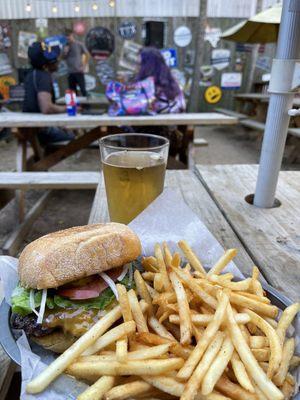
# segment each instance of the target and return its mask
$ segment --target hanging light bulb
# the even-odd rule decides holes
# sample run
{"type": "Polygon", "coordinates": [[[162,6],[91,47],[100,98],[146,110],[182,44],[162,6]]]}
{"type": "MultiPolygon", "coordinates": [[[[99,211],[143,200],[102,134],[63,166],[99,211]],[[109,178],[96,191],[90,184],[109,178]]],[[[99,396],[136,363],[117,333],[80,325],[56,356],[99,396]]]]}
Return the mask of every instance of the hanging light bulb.
{"type": "Polygon", "coordinates": [[[114,6],[115,8],[115,0],[110,0],[109,2],[109,6],[113,8],[114,6]]]}
{"type": "Polygon", "coordinates": [[[79,4],[76,4],[74,8],[74,10],[77,14],[78,12],[79,14],[80,8],[79,4]]]}
{"type": "Polygon", "coordinates": [[[92,5],[92,9],[93,11],[97,11],[98,10],[98,6],[97,3],[93,3],[92,5]]]}
{"type": "Polygon", "coordinates": [[[59,12],[58,11],[58,8],[56,4],[54,3],[52,8],[52,12],[55,13],[59,12]]]}
{"type": "Polygon", "coordinates": [[[26,12],[30,13],[32,9],[31,4],[28,2],[25,7],[26,12]]]}

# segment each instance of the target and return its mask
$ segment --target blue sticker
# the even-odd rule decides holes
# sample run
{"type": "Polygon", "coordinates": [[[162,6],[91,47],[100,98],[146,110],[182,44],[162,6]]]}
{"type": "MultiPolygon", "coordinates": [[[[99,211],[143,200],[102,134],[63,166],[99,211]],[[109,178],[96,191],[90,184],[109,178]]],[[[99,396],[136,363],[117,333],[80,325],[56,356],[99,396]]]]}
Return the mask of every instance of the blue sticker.
{"type": "Polygon", "coordinates": [[[165,60],[167,65],[172,68],[178,67],[177,66],[177,53],[176,49],[172,48],[167,48],[169,49],[162,49],[161,52],[165,60]]]}
{"type": "Polygon", "coordinates": [[[44,39],[44,41],[46,45],[51,47],[58,46],[61,48],[66,45],[67,41],[66,37],[63,35],[57,35],[49,37],[48,37],[44,39]]]}

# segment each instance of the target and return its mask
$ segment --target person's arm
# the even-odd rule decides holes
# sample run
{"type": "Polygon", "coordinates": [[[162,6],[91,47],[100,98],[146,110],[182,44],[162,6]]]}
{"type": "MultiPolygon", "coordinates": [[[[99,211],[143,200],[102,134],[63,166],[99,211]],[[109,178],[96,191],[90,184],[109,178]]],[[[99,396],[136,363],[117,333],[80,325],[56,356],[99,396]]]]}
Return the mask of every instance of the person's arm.
{"type": "Polygon", "coordinates": [[[65,113],[66,111],[66,106],[61,106],[57,105],[52,102],[51,94],[50,93],[45,91],[40,91],[42,92],[38,92],[38,101],[40,109],[43,114],[48,114],[65,113]]]}
{"type": "Polygon", "coordinates": [[[85,71],[89,61],[89,53],[87,49],[83,43],[81,48],[82,56],[82,60],[83,68],[83,72],[85,71]]]}

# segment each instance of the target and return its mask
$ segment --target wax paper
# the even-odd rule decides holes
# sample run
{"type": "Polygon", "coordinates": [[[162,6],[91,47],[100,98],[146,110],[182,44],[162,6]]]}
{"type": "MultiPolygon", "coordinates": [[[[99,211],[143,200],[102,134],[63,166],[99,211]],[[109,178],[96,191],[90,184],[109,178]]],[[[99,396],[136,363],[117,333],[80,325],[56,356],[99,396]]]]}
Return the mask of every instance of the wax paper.
{"type": "MultiPolygon", "coordinates": [[[[137,233],[141,240],[144,255],[152,255],[155,243],[166,241],[172,250],[178,250],[176,243],[181,239],[187,240],[205,267],[211,267],[225,251],[195,213],[185,203],[179,191],[167,189],[145,210],[133,221],[128,225],[137,233]]],[[[21,354],[22,386],[21,400],[49,400],[76,399],[77,395],[83,391],[86,386],[82,383],[63,375],[50,385],[43,393],[35,395],[27,395],[25,391],[26,383],[39,374],[53,359],[53,353],[47,352],[37,346],[31,349],[24,333],[17,341],[21,354]]],[[[2,256],[0,260],[0,278],[2,282],[6,301],[10,304],[10,295],[18,280],[17,275],[17,268],[18,260],[12,257],[2,256]]],[[[243,274],[238,269],[232,261],[225,271],[231,271],[235,276],[243,278],[243,274]]],[[[299,320],[296,326],[296,331],[300,332],[299,320]]],[[[298,395],[296,400],[300,399],[298,395]]]]}

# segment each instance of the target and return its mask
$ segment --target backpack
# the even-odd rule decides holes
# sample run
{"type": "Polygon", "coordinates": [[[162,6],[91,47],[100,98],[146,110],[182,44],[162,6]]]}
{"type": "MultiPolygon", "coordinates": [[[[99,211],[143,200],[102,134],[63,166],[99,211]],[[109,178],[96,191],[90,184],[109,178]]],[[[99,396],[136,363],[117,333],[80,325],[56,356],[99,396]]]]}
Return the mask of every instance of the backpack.
{"type": "Polygon", "coordinates": [[[153,106],[155,99],[155,85],[153,77],[149,77],[144,80],[135,82],[130,84],[125,84],[115,81],[111,81],[107,86],[106,91],[106,95],[111,104],[108,111],[109,115],[114,116],[139,115],[154,115],[155,113],[153,106]]]}

